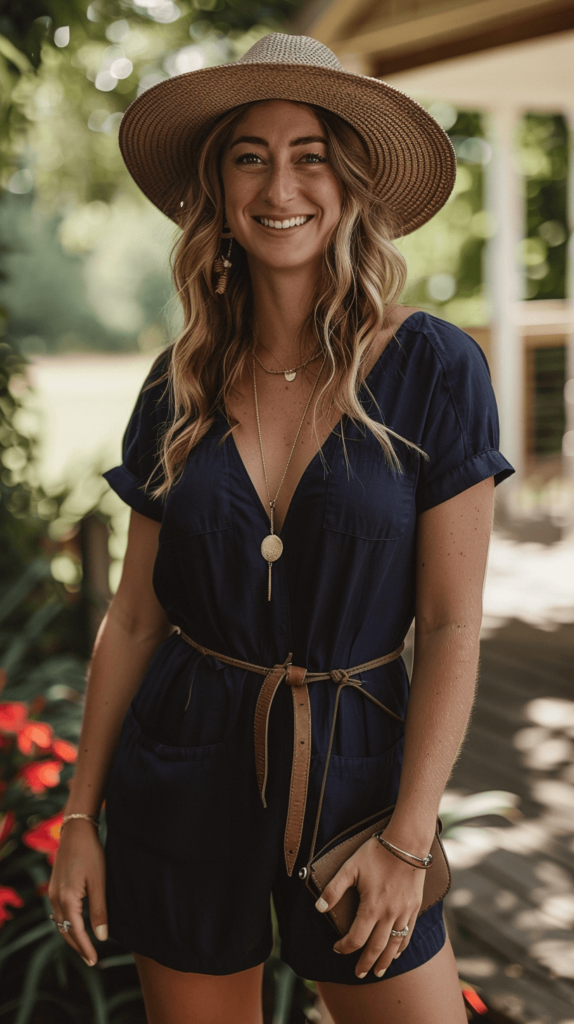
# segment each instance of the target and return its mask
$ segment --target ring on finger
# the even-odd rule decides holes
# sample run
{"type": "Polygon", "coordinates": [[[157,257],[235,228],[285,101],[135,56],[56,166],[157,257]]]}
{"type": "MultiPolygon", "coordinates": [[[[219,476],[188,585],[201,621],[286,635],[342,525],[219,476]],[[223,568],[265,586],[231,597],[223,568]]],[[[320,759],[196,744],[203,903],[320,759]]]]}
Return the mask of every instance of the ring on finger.
{"type": "Polygon", "coordinates": [[[401,930],[396,930],[392,928],[390,934],[395,937],[401,937],[403,938],[407,936],[410,930],[408,924],[401,930]]]}
{"type": "Polygon", "coordinates": [[[71,921],[65,920],[60,922],[55,919],[55,915],[51,913],[50,919],[54,922],[58,929],[61,934],[67,933],[72,927],[71,921]]]}

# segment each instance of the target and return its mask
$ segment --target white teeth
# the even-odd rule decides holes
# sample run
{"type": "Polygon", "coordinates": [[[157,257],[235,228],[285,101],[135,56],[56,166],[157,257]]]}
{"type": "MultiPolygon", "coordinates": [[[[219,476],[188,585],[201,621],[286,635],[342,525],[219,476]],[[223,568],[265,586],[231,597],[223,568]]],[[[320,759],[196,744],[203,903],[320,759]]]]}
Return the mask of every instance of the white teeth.
{"type": "Polygon", "coordinates": [[[271,220],[265,217],[257,218],[263,226],[269,227],[280,230],[305,224],[310,218],[309,214],[306,216],[300,216],[280,221],[271,220]]]}

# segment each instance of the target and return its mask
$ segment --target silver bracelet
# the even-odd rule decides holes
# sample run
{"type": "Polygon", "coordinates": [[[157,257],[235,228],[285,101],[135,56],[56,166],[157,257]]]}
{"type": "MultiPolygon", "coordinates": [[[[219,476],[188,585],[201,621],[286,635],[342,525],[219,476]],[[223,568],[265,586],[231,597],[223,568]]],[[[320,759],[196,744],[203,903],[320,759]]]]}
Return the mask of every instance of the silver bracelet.
{"type": "MultiPolygon", "coordinates": [[[[407,857],[419,862],[421,867],[425,869],[429,867],[432,863],[433,859],[432,853],[429,853],[426,857],[422,858],[402,850],[385,839],[382,832],[377,832],[373,837],[378,840],[379,843],[400,859],[407,857]]],[[[419,867],[419,864],[413,864],[412,867],[419,867]]]]}

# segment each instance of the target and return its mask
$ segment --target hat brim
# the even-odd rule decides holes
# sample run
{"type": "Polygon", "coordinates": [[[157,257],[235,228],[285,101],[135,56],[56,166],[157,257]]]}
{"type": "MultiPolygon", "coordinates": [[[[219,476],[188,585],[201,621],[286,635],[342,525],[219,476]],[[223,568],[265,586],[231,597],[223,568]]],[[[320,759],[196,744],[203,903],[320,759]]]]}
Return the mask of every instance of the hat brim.
{"type": "Polygon", "coordinates": [[[128,107],[121,121],[119,136],[120,150],[130,173],[144,194],[177,224],[192,167],[205,136],[220,117],[235,107],[251,102],[279,99],[316,105],[338,115],[354,127],[366,143],[371,160],[373,194],[387,204],[396,218],[395,237],[406,235],[430,220],[446,201],[453,188],[456,172],[456,157],[449,137],[435,119],[416,101],[383,81],[333,69],[301,64],[237,63],[206,68],[176,76],[147,89],[128,107]]]}

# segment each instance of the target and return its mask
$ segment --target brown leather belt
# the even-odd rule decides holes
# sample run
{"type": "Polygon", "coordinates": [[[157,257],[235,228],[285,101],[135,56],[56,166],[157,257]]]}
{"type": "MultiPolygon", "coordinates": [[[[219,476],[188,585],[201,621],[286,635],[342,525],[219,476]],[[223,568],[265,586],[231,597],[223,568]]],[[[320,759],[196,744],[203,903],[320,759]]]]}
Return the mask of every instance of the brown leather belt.
{"type": "MultiPolygon", "coordinates": [[[[175,628],[180,637],[203,655],[210,656],[221,662],[265,677],[257,702],[254,723],[255,766],[260,796],[265,808],[265,793],[268,771],[268,728],[271,706],[279,685],[284,682],[292,687],[294,726],[293,755],[289,802],[284,839],[284,850],[287,872],[291,875],[299,852],[307,797],[311,751],[311,711],[308,684],[315,681],[332,680],[338,687],[336,707],[343,687],[352,686],[396,720],[404,722],[402,718],[384,705],[362,688],[361,680],[354,677],[362,673],[391,662],[400,656],[404,648],[404,643],[393,652],[349,669],[334,669],[328,672],[314,673],[293,665],[289,654],[284,663],[268,668],[217,653],[195,642],[179,628],[175,628]]],[[[332,733],[336,724],[333,720],[332,733]]]]}

